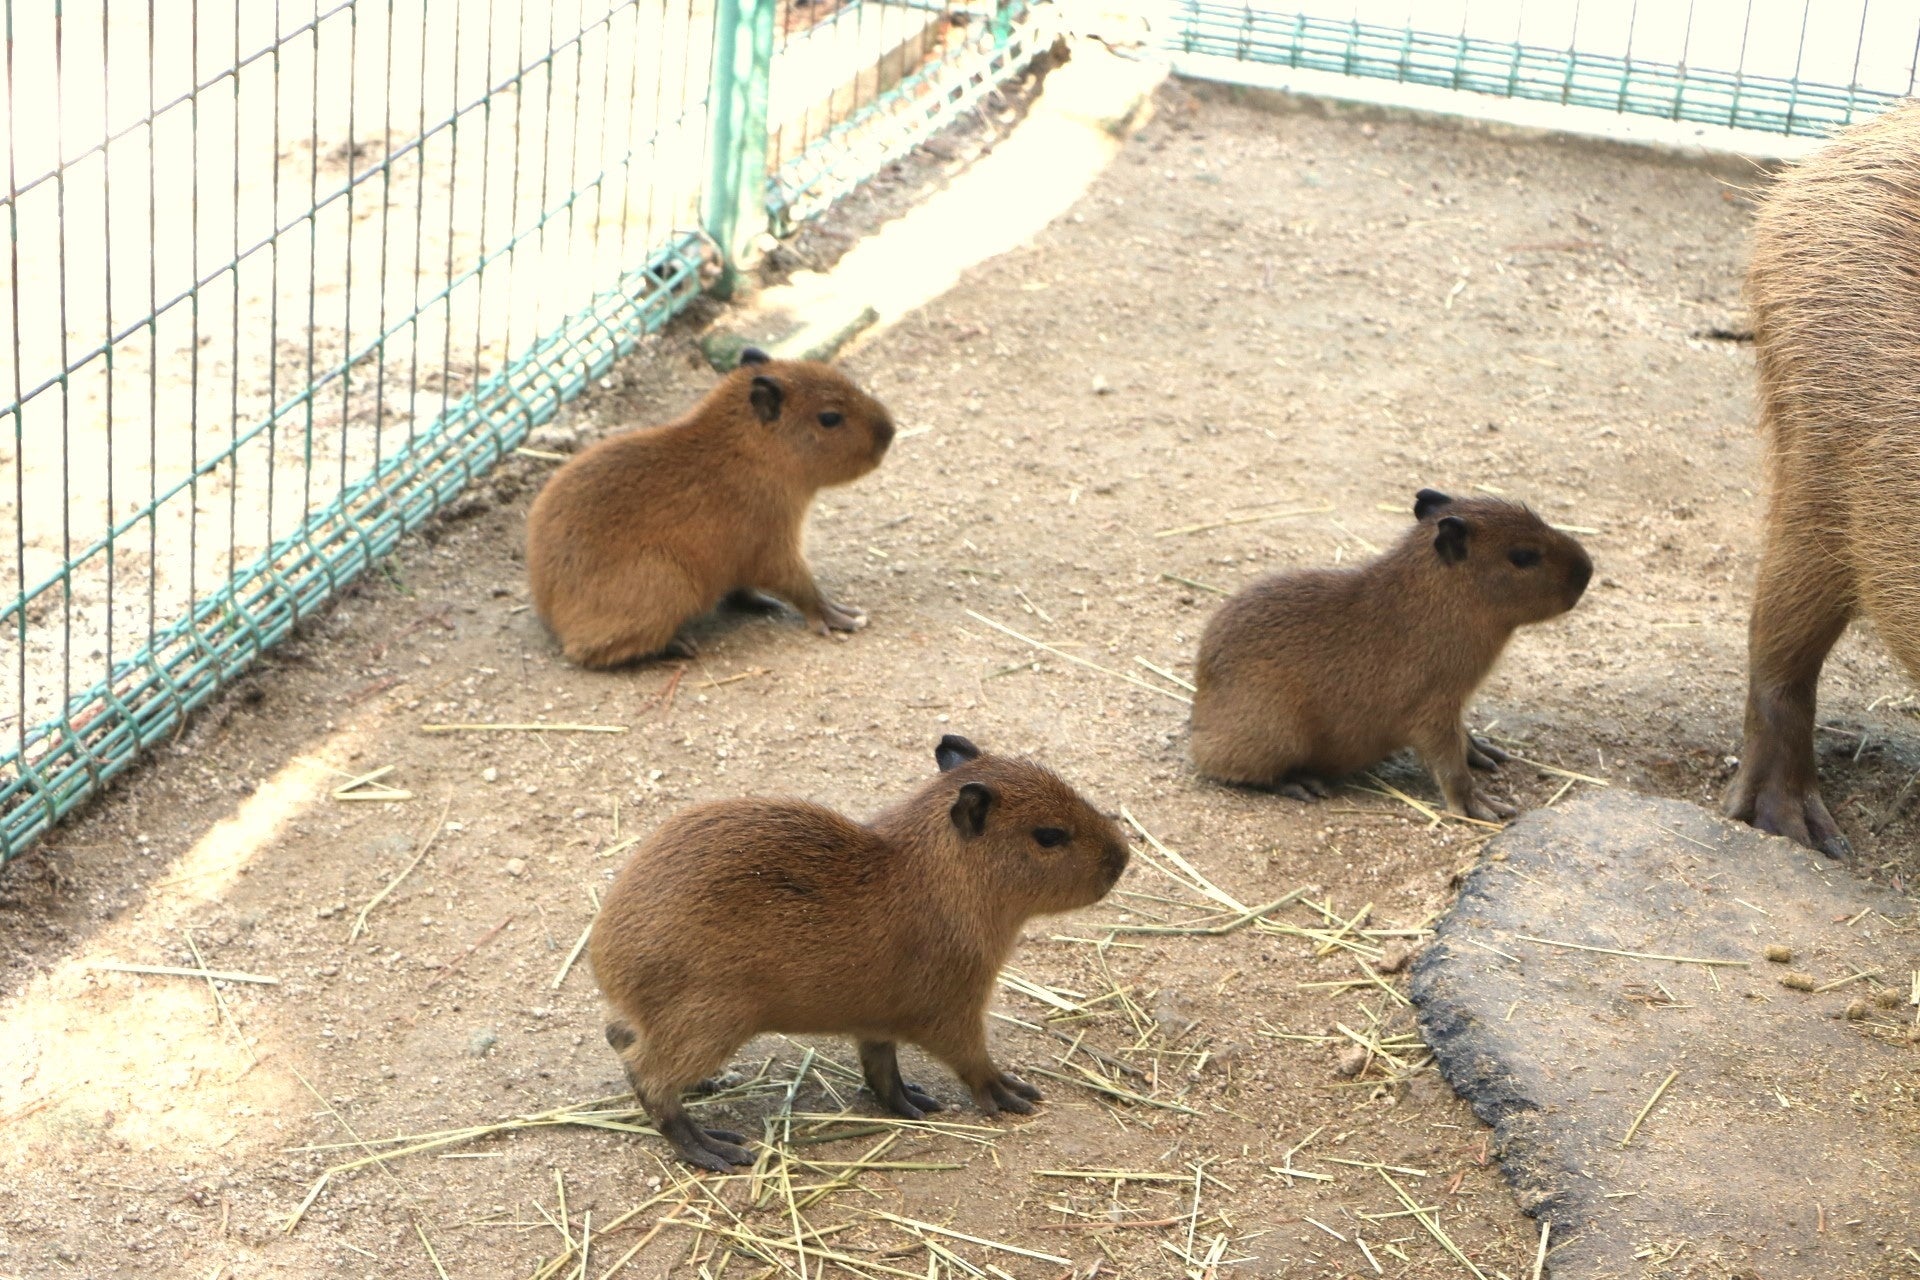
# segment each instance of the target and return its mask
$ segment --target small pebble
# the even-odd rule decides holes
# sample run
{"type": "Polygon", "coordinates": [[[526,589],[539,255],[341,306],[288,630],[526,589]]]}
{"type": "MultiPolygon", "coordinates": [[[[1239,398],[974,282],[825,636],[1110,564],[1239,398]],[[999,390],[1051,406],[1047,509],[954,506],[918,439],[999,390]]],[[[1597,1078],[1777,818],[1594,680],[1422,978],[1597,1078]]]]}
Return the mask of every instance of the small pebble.
{"type": "Polygon", "coordinates": [[[490,766],[482,770],[481,776],[484,781],[490,783],[497,781],[499,774],[497,767],[490,766]]]}
{"type": "Polygon", "coordinates": [[[1810,975],[1796,971],[1783,974],[1779,980],[1779,984],[1790,989],[1806,992],[1812,992],[1817,984],[1810,975]]]}
{"type": "Polygon", "coordinates": [[[1397,974],[1406,968],[1413,955],[1412,949],[1404,943],[1393,943],[1386,947],[1381,961],[1377,967],[1378,972],[1385,974],[1397,974]]]}
{"type": "Polygon", "coordinates": [[[1764,950],[1765,959],[1770,962],[1783,964],[1791,962],[1793,955],[1792,947],[1778,942],[1766,946],[1764,950]]]}
{"type": "Polygon", "coordinates": [[[1369,1051],[1361,1045],[1353,1045],[1341,1054],[1336,1065],[1336,1070],[1341,1076],[1348,1077],[1356,1076],[1364,1070],[1369,1059],[1369,1051]]]}
{"type": "Polygon", "coordinates": [[[525,872],[527,863],[522,859],[516,857],[508,860],[505,865],[505,869],[509,875],[517,877],[525,872]]]}
{"type": "Polygon", "coordinates": [[[1094,374],[1091,383],[1091,389],[1094,394],[1099,395],[1109,394],[1112,389],[1107,379],[1102,374],[1094,374]]]}

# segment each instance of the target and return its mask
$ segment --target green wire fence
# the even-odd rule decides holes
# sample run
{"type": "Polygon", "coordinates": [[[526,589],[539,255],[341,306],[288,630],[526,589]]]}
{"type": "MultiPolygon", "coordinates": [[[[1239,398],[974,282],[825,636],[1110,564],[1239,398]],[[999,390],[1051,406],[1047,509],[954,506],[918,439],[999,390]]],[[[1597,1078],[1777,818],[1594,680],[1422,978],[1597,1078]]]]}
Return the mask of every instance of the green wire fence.
{"type": "Polygon", "coordinates": [[[1158,33],[1181,73],[1232,80],[1246,78],[1236,68],[1283,68],[1419,86],[1792,136],[1820,136],[1913,94],[1920,57],[1920,9],[1909,0],[1417,0],[1351,0],[1285,4],[1258,0],[1167,0],[1158,33]]]}
{"type": "Polygon", "coordinates": [[[12,858],[156,742],[177,733],[187,715],[719,279],[762,234],[816,213],[1021,69],[1037,49],[1038,19],[1021,0],[977,0],[935,7],[898,0],[382,0],[151,0],[144,6],[5,0],[6,304],[0,311],[0,524],[9,552],[0,580],[0,863],[12,858]]]}

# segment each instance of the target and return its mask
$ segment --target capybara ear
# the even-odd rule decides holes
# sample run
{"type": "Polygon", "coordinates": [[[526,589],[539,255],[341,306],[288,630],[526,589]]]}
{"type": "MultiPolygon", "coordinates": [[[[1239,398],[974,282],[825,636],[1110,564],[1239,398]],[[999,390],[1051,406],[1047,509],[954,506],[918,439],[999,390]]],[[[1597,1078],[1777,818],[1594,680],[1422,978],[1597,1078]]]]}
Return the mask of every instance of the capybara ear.
{"type": "Polygon", "coordinates": [[[1449,495],[1434,489],[1424,488],[1416,493],[1414,512],[1416,519],[1423,519],[1434,510],[1451,504],[1453,500],[1449,495]]]}
{"type": "Polygon", "coordinates": [[[771,358],[766,351],[755,346],[746,346],[740,353],[738,362],[740,366],[761,365],[770,363],[771,358]]]}
{"type": "Polygon", "coordinates": [[[761,374],[752,379],[749,396],[750,402],[756,414],[763,423],[770,424],[779,418],[785,394],[776,380],[761,374]]]}
{"type": "Polygon", "coordinates": [[[934,753],[940,772],[947,772],[967,762],[977,759],[981,753],[978,747],[965,737],[954,734],[944,735],[937,745],[934,753]]]}
{"type": "Polygon", "coordinates": [[[993,793],[985,785],[975,782],[969,782],[961,787],[950,812],[951,820],[963,837],[970,838],[980,835],[984,830],[988,813],[994,801],[993,793]]]}
{"type": "Polygon", "coordinates": [[[1434,547],[1442,561],[1452,565],[1458,563],[1467,558],[1468,525],[1461,517],[1448,515],[1437,521],[1434,547]]]}

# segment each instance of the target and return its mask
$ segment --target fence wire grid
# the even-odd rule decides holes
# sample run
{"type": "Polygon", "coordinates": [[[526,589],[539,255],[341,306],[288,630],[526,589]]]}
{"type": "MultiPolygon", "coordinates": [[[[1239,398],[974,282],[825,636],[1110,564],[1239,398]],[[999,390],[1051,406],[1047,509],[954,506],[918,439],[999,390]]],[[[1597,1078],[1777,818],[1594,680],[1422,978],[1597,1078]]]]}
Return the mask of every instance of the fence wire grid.
{"type": "Polygon", "coordinates": [[[1232,79],[1234,64],[1295,69],[1791,136],[1819,137],[1913,94],[1920,62],[1920,5],[1913,0],[1416,0],[1166,0],[1160,39],[1182,73],[1232,79]]]}
{"type": "Polygon", "coordinates": [[[0,670],[0,862],[12,859],[249,664],[692,300],[751,238],[816,213],[1024,66],[1035,50],[1034,16],[1020,0],[930,5],[911,0],[255,0],[66,4],[5,0],[6,302],[0,309],[0,670]]]}

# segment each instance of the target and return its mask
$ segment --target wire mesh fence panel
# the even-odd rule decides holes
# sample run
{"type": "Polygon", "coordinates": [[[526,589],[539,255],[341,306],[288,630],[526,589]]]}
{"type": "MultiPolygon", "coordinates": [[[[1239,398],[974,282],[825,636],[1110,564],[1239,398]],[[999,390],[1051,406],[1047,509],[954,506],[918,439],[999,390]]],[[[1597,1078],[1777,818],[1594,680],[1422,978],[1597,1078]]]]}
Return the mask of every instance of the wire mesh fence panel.
{"type": "Polygon", "coordinates": [[[396,541],[698,291],[706,250],[700,231],[713,19],[708,0],[390,0],[381,4],[168,0],[89,8],[8,0],[4,101],[9,250],[0,331],[1,539],[0,855],[10,856],[396,541]]]}
{"type": "MultiPolygon", "coordinates": [[[[1175,55],[1314,71],[1787,135],[1820,136],[1913,93],[1920,56],[1920,4],[1913,0],[1444,0],[1293,0],[1166,0],[1162,41],[1175,55]]],[[[1181,71],[1220,75],[1219,69],[1176,63],[1181,71]]]]}
{"type": "Polygon", "coordinates": [[[777,234],[821,212],[841,195],[971,109],[1050,46],[1055,35],[1042,12],[1023,0],[962,0],[956,4],[926,0],[816,0],[805,6],[786,0],[772,32],[773,60],[768,108],[768,213],[777,234]]]}

